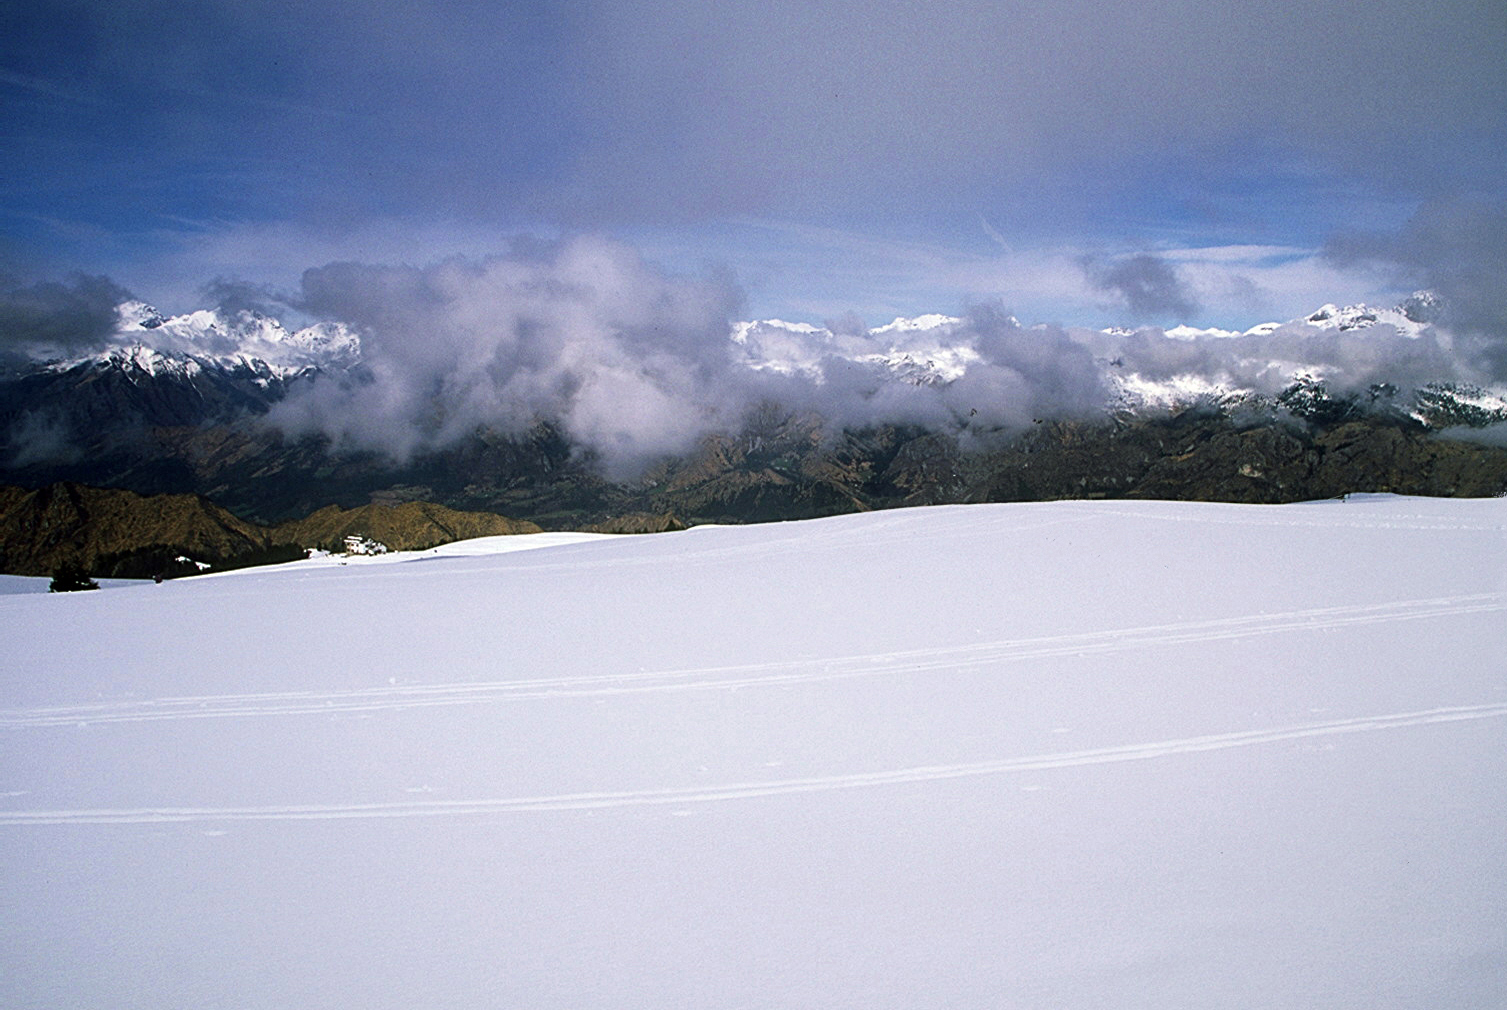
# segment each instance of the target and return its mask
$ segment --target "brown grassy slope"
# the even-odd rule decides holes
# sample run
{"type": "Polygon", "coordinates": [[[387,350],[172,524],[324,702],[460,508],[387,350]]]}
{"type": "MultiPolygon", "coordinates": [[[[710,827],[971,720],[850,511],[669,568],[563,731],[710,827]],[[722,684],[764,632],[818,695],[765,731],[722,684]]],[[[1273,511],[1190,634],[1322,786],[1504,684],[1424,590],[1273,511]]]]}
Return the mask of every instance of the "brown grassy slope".
{"type": "Polygon", "coordinates": [[[638,512],[615,517],[602,522],[581,527],[584,532],[616,534],[631,534],[654,533],[683,530],[687,528],[686,524],[670,513],[654,513],[638,512]]]}
{"type": "Polygon", "coordinates": [[[126,490],[94,488],[71,483],[58,483],[35,491],[12,487],[0,488],[0,572],[25,575],[48,575],[64,562],[73,562],[92,572],[101,558],[156,547],[172,548],[197,558],[227,558],[267,548],[267,530],[240,519],[199,495],[181,494],[142,496],[126,490]]]}
{"type": "Polygon", "coordinates": [[[280,545],[329,546],[352,534],[375,539],[395,550],[416,550],[471,537],[539,532],[537,525],[486,512],[463,512],[428,503],[411,502],[396,506],[369,505],[347,511],[331,506],[302,519],[269,529],[243,520],[205,498],[190,494],[139,495],[130,491],[61,483],[35,490],[0,485],[0,573],[39,576],[53,574],[63,563],[72,563],[95,575],[125,574],[139,577],[159,571],[177,553],[221,567],[236,561],[263,563],[269,548],[280,545]],[[130,571],[123,570],[121,558],[133,555],[130,571]]]}
{"type": "Polygon", "coordinates": [[[333,505],[323,508],[304,518],[279,525],[270,534],[273,543],[294,543],[304,547],[331,547],[350,535],[372,538],[395,550],[419,550],[460,539],[539,532],[538,525],[486,512],[465,512],[426,502],[408,502],[395,506],[372,504],[346,510],[333,505]]]}

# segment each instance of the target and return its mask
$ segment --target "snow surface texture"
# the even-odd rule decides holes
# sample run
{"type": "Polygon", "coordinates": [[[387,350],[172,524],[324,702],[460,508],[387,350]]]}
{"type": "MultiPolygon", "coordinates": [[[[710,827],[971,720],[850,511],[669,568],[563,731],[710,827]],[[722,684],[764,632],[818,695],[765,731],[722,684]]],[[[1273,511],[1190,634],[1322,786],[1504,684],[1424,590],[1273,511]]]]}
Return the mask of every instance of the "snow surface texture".
{"type": "Polygon", "coordinates": [[[1507,502],[1368,497],[1294,506],[1078,502],[950,507],[582,542],[504,554],[410,555],[269,569],[92,593],[0,596],[4,627],[0,840],[0,1003],[7,1007],[962,1007],[1497,1008],[1507,995],[1507,502]]]}

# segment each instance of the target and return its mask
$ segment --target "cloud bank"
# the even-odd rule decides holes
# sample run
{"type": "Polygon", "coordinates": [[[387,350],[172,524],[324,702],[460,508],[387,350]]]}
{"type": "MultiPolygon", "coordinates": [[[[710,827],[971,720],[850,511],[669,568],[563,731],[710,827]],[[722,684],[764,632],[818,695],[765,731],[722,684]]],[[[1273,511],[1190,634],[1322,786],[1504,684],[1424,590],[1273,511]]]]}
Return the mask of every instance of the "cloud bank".
{"type": "MultiPolygon", "coordinates": [[[[1397,315],[1357,330],[1296,323],[1235,335],[1223,331],[1103,330],[1020,324],[999,302],[976,303],[956,316],[870,329],[853,315],[819,326],[738,322],[744,309],[741,289],[727,272],[677,273],[659,267],[628,245],[590,234],[557,241],[517,238],[503,255],[448,258],[423,266],[337,262],[307,270],[293,293],[219,280],[204,290],[237,325],[119,329],[114,306],[127,293],[102,276],[3,288],[0,299],[0,342],[12,357],[45,357],[134,341],[168,340],[164,350],[226,355],[278,344],[262,314],[295,312],[324,322],[297,335],[314,355],[319,341],[354,331],[360,338],[360,364],[295,386],[267,421],[291,433],[322,433],[342,446],[378,450],[398,458],[456,442],[482,429],[517,435],[546,420],[621,477],[657,458],[687,451],[706,433],[735,431],[766,405],[820,414],[835,428],[899,422],[955,432],[1020,428],[1037,419],[1098,416],[1125,391],[1156,384],[1188,390],[1227,388],[1276,394],[1302,373],[1322,379],[1335,391],[1362,391],[1379,382],[1406,388],[1437,382],[1507,384],[1506,213],[1433,211],[1394,235],[1355,235],[1334,244],[1329,257],[1436,286],[1445,300],[1438,326],[1397,315]]],[[[1107,295],[1159,313],[1192,297],[1170,261],[1148,254],[1081,265],[1107,295]]]]}
{"type": "Polygon", "coordinates": [[[985,210],[1008,231],[1110,210],[1117,199],[1151,186],[1174,200],[1227,195],[1250,205],[1250,170],[1359,179],[1382,190],[1430,193],[1463,177],[1490,186],[1500,165],[1507,78],[1499,53],[1507,21],[1496,4],[1458,0],[1427,8],[1397,0],[1343,6],[1256,0],[1236,6],[1169,0],[1128,5],[1110,0],[963,0],[939,6],[895,0],[774,0],[754,8],[676,0],[586,3],[579,21],[581,91],[571,107],[591,124],[591,139],[574,162],[572,195],[597,213],[694,214],[720,211],[798,213],[816,206],[923,205],[985,210]]]}
{"type": "Polygon", "coordinates": [[[521,243],[508,255],[479,260],[451,259],[423,268],[338,263],[306,271],[297,305],[306,312],[352,324],[361,335],[363,367],[358,381],[320,383],[280,406],[271,420],[294,431],[319,430],[351,445],[380,448],[397,455],[455,440],[484,426],[517,433],[542,419],[558,422],[572,439],[622,463],[683,449],[702,429],[727,421],[736,404],[725,356],[728,320],[740,302],[737,287],[724,278],[676,278],[655,270],[628,248],[592,238],[557,244],[521,243]]]}
{"type": "Polygon", "coordinates": [[[106,277],[77,274],[64,281],[42,281],[26,285],[0,275],[0,362],[66,356],[80,350],[93,350],[113,335],[117,322],[116,307],[131,296],[127,291],[106,277]]]}
{"type": "Polygon", "coordinates": [[[612,471],[626,472],[658,456],[686,451],[706,432],[734,430],[761,404],[819,413],[838,426],[896,421],[951,426],[964,416],[999,425],[1020,425],[1038,416],[1088,413],[1103,404],[1109,390],[1090,350],[1059,329],[1025,329],[998,307],[980,307],[934,336],[969,363],[964,375],[946,384],[900,380],[880,356],[894,351],[895,341],[855,326],[815,331],[798,347],[762,344],[763,336],[790,341],[788,330],[762,334],[742,343],[729,339],[741,294],[728,276],[676,276],[652,266],[629,247],[598,238],[577,238],[557,243],[519,242],[509,254],[480,260],[450,259],[424,268],[337,263],[307,271],[294,303],[301,311],[354,326],[362,340],[362,367],[352,378],[315,382],[276,407],[269,421],[293,432],[321,431],[345,445],[379,449],[398,456],[450,442],[483,428],[518,433],[543,419],[559,424],[572,441],[593,451],[612,471]]]}
{"type": "Polygon", "coordinates": [[[1434,291],[1440,296],[1439,321],[1462,340],[1456,352],[1471,359],[1475,366],[1495,379],[1507,379],[1507,203],[1479,198],[1434,201],[1421,208],[1400,230],[1393,232],[1348,232],[1331,239],[1325,253],[1338,264],[1365,264],[1388,273],[1403,283],[1434,291]]]}
{"type": "MultiPolygon", "coordinates": [[[[930,326],[867,328],[852,318],[821,327],[735,323],[741,304],[738,286],[726,275],[682,276],[657,268],[630,247],[601,238],[580,237],[558,242],[519,241],[507,255],[478,259],[453,258],[425,267],[338,263],[306,271],[295,305],[306,313],[352,325],[362,336],[362,367],[355,376],[306,386],[273,412],[271,421],[295,432],[322,431],[344,444],[402,455],[454,441],[482,428],[517,434],[546,419],[621,475],[661,455],[684,452],[707,432],[736,430],[762,404],[818,413],[838,427],[903,421],[947,430],[1017,428],[1038,419],[1093,416],[1115,401],[1119,380],[1279,392],[1303,372],[1323,379],[1336,391],[1364,390],[1383,381],[1406,388],[1439,381],[1481,383],[1507,378],[1486,355],[1461,352],[1456,335],[1443,328],[1408,329],[1381,323],[1353,331],[1296,323],[1240,336],[1023,326],[998,304],[985,303],[930,326]]],[[[1161,289],[1165,265],[1146,256],[1106,281],[1155,300],[1183,296],[1161,289]]]]}
{"type": "Polygon", "coordinates": [[[117,261],[130,262],[162,232],[295,221],[339,231],[374,219],[574,228],[661,227],[747,215],[847,225],[869,233],[940,236],[983,212],[1013,239],[1131,230],[1138,222],[1204,224],[1247,241],[1294,240],[1295,219],[1480,186],[1500,194],[1507,125],[1507,15],[1495,0],[1377,0],[1363,5],[1090,0],[965,0],[931,5],[898,0],[770,0],[755,7],[676,0],[585,0],[570,4],[339,0],[291,12],[277,0],[120,0],[107,4],[32,0],[0,9],[0,112],[10,141],[0,152],[9,200],[41,236],[72,252],[95,253],[103,237],[119,243],[117,261]]]}

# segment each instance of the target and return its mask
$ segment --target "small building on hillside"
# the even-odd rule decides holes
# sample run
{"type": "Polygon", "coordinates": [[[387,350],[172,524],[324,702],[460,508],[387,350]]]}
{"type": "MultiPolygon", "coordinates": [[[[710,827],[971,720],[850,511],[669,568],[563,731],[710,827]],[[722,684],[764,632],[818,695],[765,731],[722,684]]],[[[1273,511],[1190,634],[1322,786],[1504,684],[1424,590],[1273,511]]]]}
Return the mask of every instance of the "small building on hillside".
{"type": "Polygon", "coordinates": [[[384,544],[368,537],[352,534],[344,537],[344,553],[348,555],[376,555],[388,552],[389,548],[384,544]]]}

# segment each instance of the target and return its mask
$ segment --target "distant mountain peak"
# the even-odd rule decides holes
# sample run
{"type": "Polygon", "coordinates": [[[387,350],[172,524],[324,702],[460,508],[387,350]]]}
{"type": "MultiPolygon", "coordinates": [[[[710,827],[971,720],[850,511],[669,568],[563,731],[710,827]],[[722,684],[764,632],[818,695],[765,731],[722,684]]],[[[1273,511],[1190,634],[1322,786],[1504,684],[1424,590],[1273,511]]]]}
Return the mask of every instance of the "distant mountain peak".
{"type": "Polygon", "coordinates": [[[156,308],[144,302],[135,300],[122,303],[116,307],[117,323],[118,329],[122,331],[155,329],[161,326],[166,320],[156,308]]]}
{"type": "Polygon", "coordinates": [[[1410,321],[1422,324],[1431,324],[1438,320],[1443,303],[1437,294],[1428,290],[1420,290],[1412,294],[1399,305],[1398,309],[1410,321]]]}
{"type": "MultiPolygon", "coordinates": [[[[912,317],[896,317],[892,322],[869,330],[871,336],[908,332],[931,330],[960,323],[961,319],[946,315],[933,313],[912,317]]],[[[1011,315],[1008,320],[1015,325],[1019,325],[1018,321],[1011,315]]]]}
{"type": "MultiPolygon", "coordinates": [[[[91,358],[153,372],[181,370],[191,358],[202,367],[247,368],[287,379],[308,370],[340,371],[361,360],[361,339],[354,329],[340,322],[321,322],[293,331],[280,321],[257,312],[204,309],[168,317],[146,302],[129,300],[117,308],[118,325],[109,345],[88,356],[66,363],[69,367],[91,358]]],[[[735,322],[729,326],[729,341],[747,366],[755,370],[819,375],[825,362],[833,358],[880,367],[908,381],[942,382],[960,376],[978,355],[972,352],[962,318],[936,312],[909,317],[899,316],[882,325],[854,332],[775,318],[735,322]]],[[[1385,325],[1404,337],[1417,337],[1438,319],[1441,304],[1434,292],[1418,291],[1393,308],[1328,303],[1297,319],[1259,324],[1244,331],[1181,325],[1159,331],[1168,338],[1184,341],[1264,335],[1292,327],[1350,332],[1385,325]]],[[[1115,326],[1099,331],[1111,336],[1128,336],[1145,329],[1115,326]]],[[[1022,325],[1012,315],[1004,321],[1013,326],[1022,325]]]]}
{"type": "Polygon", "coordinates": [[[1336,329],[1343,332],[1365,329],[1379,325],[1391,326],[1398,334],[1409,337],[1416,337],[1437,320],[1442,302],[1432,291],[1418,291],[1393,308],[1380,308],[1361,303],[1339,306],[1329,302],[1302,319],[1293,322],[1328,329],[1336,329]]]}
{"type": "Polygon", "coordinates": [[[117,326],[107,345],[72,361],[55,363],[55,367],[70,367],[88,361],[130,363],[154,371],[178,367],[193,359],[201,366],[265,370],[283,379],[310,369],[339,370],[354,364],[360,358],[360,338],[352,328],[339,322],[322,322],[293,331],[278,320],[250,310],[229,312],[204,308],[169,318],[144,301],[127,301],[116,308],[117,326]],[[149,348],[154,354],[140,353],[149,348]]]}

